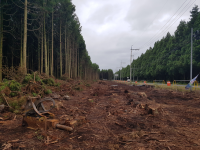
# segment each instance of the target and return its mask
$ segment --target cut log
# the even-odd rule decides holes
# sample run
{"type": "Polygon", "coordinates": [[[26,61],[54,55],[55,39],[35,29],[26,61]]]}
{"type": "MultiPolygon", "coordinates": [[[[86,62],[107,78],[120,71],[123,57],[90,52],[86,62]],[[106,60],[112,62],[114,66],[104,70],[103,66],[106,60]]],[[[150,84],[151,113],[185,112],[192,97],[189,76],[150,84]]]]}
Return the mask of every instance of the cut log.
{"type": "Polygon", "coordinates": [[[160,112],[160,105],[158,104],[150,104],[152,105],[148,105],[148,113],[154,115],[158,115],[160,112]]]}
{"type": "Polygon", "coordinates": [[[142,97],[147,97],[147,96],[145,92],[138,92],[137,94],[141,96],[142,97]]]}

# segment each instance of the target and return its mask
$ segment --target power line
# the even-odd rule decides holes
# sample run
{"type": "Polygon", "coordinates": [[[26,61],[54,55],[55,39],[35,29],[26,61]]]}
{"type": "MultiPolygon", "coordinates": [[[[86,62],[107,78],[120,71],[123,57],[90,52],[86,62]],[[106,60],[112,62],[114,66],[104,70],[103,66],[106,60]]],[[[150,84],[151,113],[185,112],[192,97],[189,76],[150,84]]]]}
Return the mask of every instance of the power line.
{"type": "MultiPolygon", "coordinates": [[[[150,42],[151,44],[153,39],[154,41],[155,37],[156,37],[162,33],[166,30],[167,27],[168,29],[170,25],[171,28],[170,24],[177,18],[180,13],[184,11],[185,7],[187,7],[190,3],[191,5],[190,1],[191,2],[190,0],[189,3],[180,11],[178,15],[175,14],[177,14],[177,13],[183,6],[185,4],[187,0],[185,1],[184,2],[179,8],[176,12],[168,21],[154,36],[147,42],[146,42],[142,48],[150,44],[150,42]],[[175,15],[177,16],[175,18],[173,19],[172,19],[175,15]],[[168,26],[165,25],[169,24],[168,25],[168,26]],[[160,33],[159,34],[160,31],[162,32],[160,33]],[[164,28],[165,26],[165,29],[162,28],[164,28]],[[160,30],[162,30],[163,29],[163,31],[160,30]]],[[[173,25],[177,20],[172,24],[173,25]]],[[[186,12],[185,10],[184,14],[186,12]]],[[[194,3],[196,0],[193,2],[194,3]]]]}
{"type": "Polygon", "coordinates": [[[146,47],[147,42],[148,44],[150,40],[151,41],[158,33],[161,29],[167,25],[167,24],[173,17],[180,9],[185,3],[187,0],[185,0],[185,1],[174,14],[167,22],[164,26],[163,25],[159,31],[157,31],[157,32],[151,39],[144,44],[146,47]]]}
{"type": "MultiPolygon", "coordinates": [[[[178,15],[175,17],[176,20],[170,24],[166,29],[165,29],[159,34],[158,37],[160,36],[160,34],[165,33],[166,31],[168,31],[169,28],[178,20],[180,19],[180,17],[182,17],[184,13],[190,8],[190,6],[192,6],[194,2],[197,1],[195,0],[194,2],[193,1],[191,5],[189,5],[189,7],[186,8],[186,10],[180,16],[179,18],[176,19],[176,18],[178,15]]],[[[186,6],[188,6],[188,5],[187,5],[184,7],[185,8],[186,6]]],[[[150,44],[152,44],[152,42],[150,44]]],[[[189,3],[188,3],[189,4],[189,3]]],[[[179,14],[180,14],[180,13],[179,14]]]]}

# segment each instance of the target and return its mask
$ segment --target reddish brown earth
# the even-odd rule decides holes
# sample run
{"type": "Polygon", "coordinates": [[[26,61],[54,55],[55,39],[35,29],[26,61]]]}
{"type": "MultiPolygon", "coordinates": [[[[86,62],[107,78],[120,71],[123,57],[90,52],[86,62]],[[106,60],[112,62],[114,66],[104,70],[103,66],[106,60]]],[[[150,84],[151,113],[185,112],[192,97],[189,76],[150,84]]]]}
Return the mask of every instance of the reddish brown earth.
{"type": "Polygon", "coordinates": [[[85,117],[85,120],[76,125],[72,132],[58,129],[49,129],[47,134],[50,136],[50,144],[45,144],[46,136],[43,130],[39,129],[35,130],[26,127],[22,127],[22,117],[19,115],[13,119],[12,115],[7,112],[0,114],[1,119],[10,116],[10,119],[3,121],[0,120],[0,149],[4,149],[6,145],[11,148],[8,149],[20,149],[43,150],[47,149],[64,150],[78,149],[79,150],[91,150],[95,149],[104,150],[126,149],[135,150],[200,150],[200,98],[199,94],[192,92],[186,93],[155,89],[151,87],[144,86],[142,87],[134,86],[108,81],[101,81],[85,86],[77,83],[76,88],[79,87],[83,88],[83,91],[74,90],[68,86],[73,84],[66,84],[54,90],[52,97],[61,96],[56,101],[56,107],[50,111],[55,114],[57,119],[67,115],[76,118],[81,116],[85,117]],[[69,94],[71,100],[62,100],[62,96],[69,94]],[[155,113],[152,113],[150,106],[158,108],[155,113]]]}

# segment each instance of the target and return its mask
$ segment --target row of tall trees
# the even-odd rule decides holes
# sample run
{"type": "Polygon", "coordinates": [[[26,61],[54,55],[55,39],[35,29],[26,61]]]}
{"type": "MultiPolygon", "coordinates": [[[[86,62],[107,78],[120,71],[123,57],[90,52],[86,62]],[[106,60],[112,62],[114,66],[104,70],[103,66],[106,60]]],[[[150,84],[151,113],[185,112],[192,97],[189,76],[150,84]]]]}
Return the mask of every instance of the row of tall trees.
{"type": "Polygon", "coordinates": [[[113,71],[114,70],[110,69],[107,70],[105,69],[106,70],[102,69],[99,74],[99,78],[102,79],[112,80],[114,76],[113,71]]]}
{"type": "Polygon", "coordinates": [[[84,39],[81,33],[81,26],[78,18],[75,12],[75,7],[71,1],[72,0],[1,0],[0,3],[0,82],[2,79],[2,69],[5,67],[13,68],[19,66],[24,69],[24,74],[31,71],[38,71],[47,75],[56,76],[58,79],[64,75],[71,78],[98,79],[99,66],[92,63],[87,51],[84,39]]]}
{"type": "MultiPolygon", "coordinates": [[[[134,70],[135,76],[142,80],[172,80],[184,80],[182,79],[189,80],[190,78],[190,67],[191,45],[191,27],[194,31],[193,38],[193,77],[200,73],[200,40],[198,30],[200,31],[200,14],[199,9],[197,5],[189,12],[191,13],[189,22],[181,21],[173,36],[169,33],[159,41],[155,42],[154,47],[150,47],[147,51],[131,63],[131,68],[135,68],[134,70]]],[[[126,66],[128,67],[122,69],[123,74],[123,78],[130,76],[130,65],[126,66]]],[[[119,74],[119,70],[117,73],[119,74]]]]}

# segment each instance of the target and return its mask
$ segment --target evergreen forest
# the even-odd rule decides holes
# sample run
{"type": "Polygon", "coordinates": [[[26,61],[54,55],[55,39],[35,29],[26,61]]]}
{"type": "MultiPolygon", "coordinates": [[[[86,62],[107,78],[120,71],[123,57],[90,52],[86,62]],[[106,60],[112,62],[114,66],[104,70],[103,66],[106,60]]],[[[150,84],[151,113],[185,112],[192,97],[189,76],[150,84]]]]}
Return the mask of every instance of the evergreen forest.
{"type": "Polygon", "coordinates": [[[13,71],[21,69],[24,74],[35,72],[44,73],[48,76],[55,76],[56,78],[60,78],[64,76],[68,78],[91,79],[99,79],[99,66],[91,61],[90,57],[87,51],[85,42],[81,32],[81,26],[78,18],[75,12],[75,7],[71,0],[4,0],[0,0],[0,81],[13,71]]]}
{"type": "MultiPolygon", "coordinates": [[[[193,33],[192,37],[193,41],[192,69],[193,78],[200,73],[200,13],[199,9],[196,4],[190,12],[190,18],[188,22],[181,20],[173,36],[168,32],[162,39],[154,43],[154,46],[146,50],[147,51],[131,63],[131,68],[136,68],[131,71],[134,71],[134,80],[147,80],[151,81],[156,79],[157,80],[171,80],[169,81],[178,80],[190,80],[190,69],[191,47],[191,28],[193,28],[193,33]]],[[[130,64],[117,72],[115,73],[120,74],[120,71],[122,72],[122,78],[125,79],[130,76],[130,64]]]]}
{"type": "Polygon", "coordinates": [[[99,74],[99,79],[103,79],[112,80],[114,75],[113,74],[113,70],[111,69],[105,70],[107,69],[102,69],[99,74]]]}

